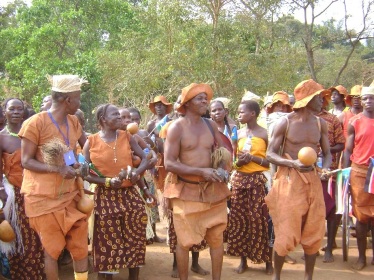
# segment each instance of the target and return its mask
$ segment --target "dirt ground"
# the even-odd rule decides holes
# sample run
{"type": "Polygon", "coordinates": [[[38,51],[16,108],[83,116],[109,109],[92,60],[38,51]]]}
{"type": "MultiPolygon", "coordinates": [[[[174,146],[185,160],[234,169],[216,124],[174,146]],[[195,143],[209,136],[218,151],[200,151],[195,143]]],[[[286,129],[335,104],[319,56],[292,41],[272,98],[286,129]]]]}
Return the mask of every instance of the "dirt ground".
{"type": "MultiPolygon", "coordinates": [[[[355,279],[364,280],[374,280],[374,265],[370,265],[373,252],[369,249],[367,250],[368,262],[368,266],[359,272],[355,271],[350,268],[352,263],[356,260],[358,253],[355,239],[351,237],[348,262],[343,262],[341,246],[341,229],[339,229],[337,240],[338,248],[334,252],[335,262],[327,264],[322,262],[323,258],[322,254],[317,258],[314,275],[314,279],[321,280],[330,280],[334,279],[347,280],[355,279]]],[[[146,261],[146,265],[140,269],[140,280],[163,280],[172,279],[170,275],[173,258],[167,245],[163,244],[154,244],[147,246],[146,261]]],[[[272,277],[265,274],[265,264],[257,265],[249,263],[250,268],[242,274],[235,273],[234,270],[239,264],[239,258],[225,255],[223,261],[222,280],[258,279],[259,280],[266,279],[268,280],[272,277]]],[[[282,279],[290,280],[303,279],[304,263],[301,257],[303,253],[301,247],[299,247],[289,255],[297,259],[297,264],[285,264],[282,273],[282,279]]],[[[60,280],[73,280],[73,269],[71,264],[60,269],[60,280]]],[[[210,266],[209,249],[200,252],[200,263],[203,268],[210,270],[210,266]]],[[[157,231],[160,237],[166,237],[166,222],[164,219],[161,223],[157,224],[157,231]]],[[[190,270],[189,279],[194,280],[206,280],[211,279],[211,275],[205,276],[201,276],[191,271],[190,270]]],[[[118,280],[127,279],[128,273],[125,268],[120,274],[114,276],[113,279],[118,280]]],[[[97,279],[97,274],[93,273],[88,276],[90,280],[97,279]]],[[[323,243],[326,244],[326,237],[323,243]]],[[[370,242],[367,246],[371,246],[370,242]]]]}

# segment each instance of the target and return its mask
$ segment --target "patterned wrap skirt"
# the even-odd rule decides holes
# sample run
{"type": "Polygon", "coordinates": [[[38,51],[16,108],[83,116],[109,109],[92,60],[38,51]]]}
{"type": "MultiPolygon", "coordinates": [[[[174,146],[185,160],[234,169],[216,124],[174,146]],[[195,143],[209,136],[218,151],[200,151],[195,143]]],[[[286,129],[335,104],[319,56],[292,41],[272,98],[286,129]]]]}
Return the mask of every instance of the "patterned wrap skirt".
{"type": "Polygon", "coordinates": [[[266,188],[265,184],[267,180],[262,172],[250,173],[235,172],[232,177],[231,182],[232,189],[231,204],[227,232],[227,254],[234,256],[247,257],[254,263],[270,262],[271,258],[269,246],[268,225],[268,213],[264,198],[266,194],[266,188]]]}
{"type": "Polygon", "coordinates": [[[25,213],[24,202],[24,198],[20,192],[20,188],[14,186],[15,200],[15,205],[17,213],[17,223],[20,229],[22,239],[22,243],[18,240],[16,240],[16,248],[17,252],[9,257],[10,273],[11,279],[24,280],[39,280],[46,279],[46,276],[44,272],[44,251],[38,235],[34,230],[30,228],[29,221],[25,213]],[[24,253],[17,253],[21,251],[24,253]]]}
{"type": "Polygon", "coordinates": [[[92,245],[94,268],[95,271],[117,271],[122,268],[135,268],[145,265],[146,240],[146,236],[147,216],[144,204],[138,191],[133,187],[129,187],[117,189],[107,188],[100,186],[96,189],[95,198],[93,245],[92,245]]]}

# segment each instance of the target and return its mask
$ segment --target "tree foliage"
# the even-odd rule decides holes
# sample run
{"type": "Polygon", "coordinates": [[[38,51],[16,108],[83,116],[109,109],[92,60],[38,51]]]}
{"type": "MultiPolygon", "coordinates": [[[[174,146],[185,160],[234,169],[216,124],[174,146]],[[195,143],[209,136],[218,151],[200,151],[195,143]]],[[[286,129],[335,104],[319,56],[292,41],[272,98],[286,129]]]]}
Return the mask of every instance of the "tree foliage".
{"type": "Polygon", "coordinates": [[[370,83],[373,78],[373,42],[369,39],[366,44],[356,43],[355,36],[361,34],[361,38],[368,38],[368,29],[354,31],[348,28],[345,22],[327,18],[322,24],[300,21],[288,14],[282,14],[285,8],[292,8],[292,2],[311,5],[321,11],[324,7],[318,1],[244,0],[159,0],[137,1],[109,0],[34,0],[29,7],[19,0],[0,10],[0,91],[3,96],[19,96],[38,108],[42,97],[48,94],[49,88],[46,78],[47,74],[72,73],[86,77],[91,84],[84,91],[82,106],[90,121],[89,127],[93,128],[92,112],[97,105],[104,102],[110,102],[123,106],[139,107],[146,120],[150,113],[145,105],[156,95],[166,95],[170,101],[175,100],[182,88],[192,82],[208,82],[213,86],[216,96],[226,96],[238,101],[246,89],[261,95],[279,90],[292,92],[295,85],[302,80],[313,77],[327,87],[339,82],[349,88],[355,84],[370,83]],[[312,56],[306,52],[307,39],[312,56]]]}

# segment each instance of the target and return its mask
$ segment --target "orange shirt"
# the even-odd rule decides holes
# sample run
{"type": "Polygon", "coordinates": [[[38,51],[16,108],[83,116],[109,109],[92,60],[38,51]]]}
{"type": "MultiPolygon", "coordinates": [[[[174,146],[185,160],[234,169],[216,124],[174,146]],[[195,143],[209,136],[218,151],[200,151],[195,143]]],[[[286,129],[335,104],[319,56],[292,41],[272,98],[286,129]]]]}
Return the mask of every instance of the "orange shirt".
{"type": "MultiPolygon", "coordinates": [[[[116,157],[118,161],[114,162],[114,152],[113,148],[116,142],[106,143],[100,138],[99,133],[88,136],[89,143],[90,149],[90,157],[91,161],[94,165],[100,172],[102,174],[107,177],[117,177],[122,168],[123,169],[127,170],[127,166],[132,166],[132,160],[131,149],[129,141],[131,136],[128,132],[119,130],[117,132],[118,134],[116,146],[116,157]]],[[[124,180],[122,186],[132,186],[131,182],[127,180],[124,180]]]]}
{"type": "Polygon", "coordinates": [[[343,123],[343,129],[344,137],[347,138],[347,133],[348,125],[350,121],[351,118],[355,116],[356,115],[352,113],[351,110],[348,110],[343,112],[344,116],[343,123]]]}
{"type": "Polygon", "coordinates": [[[364,165],[369,166],[369,157],[374,157],[374,132],[373,134],[374,126],[374,119],[369,118],[360,113],[351,119],[350,123],[354,128],[355,132],[354,147],[352,154],[350,158],[352,162],[360,165],[364,165]]]}
{"type": "Polygon", "coordinates": [[[10,154],[3,152],[2,156],[3,162],[3,172],[7,179],[8,179],[9,183],[16,187],[20,188],[22,183],[23,175],[23,169],[21,163],[21,149],[19,149],[10,154]]]}
{"type": "MultiPolygon", "coordinates": [[[[24,195],[25,199],[25,209],[27,217],[35,217],[53,212],[62,209],[71,203],[78,192],[78,186],[75,179],[65,179],[58,173],[42,173],[24,169],[24,178],[22,184],[21,191],[24,195]]],[[[41,151],[42,146],[54,138],[58,138],[64,141],[63,137],[46,112],[41,112],[26,120],[23,124],[19,134],[20,138],[25,138],[37,145],[37,149],[35,159],[44,163],[41,151]]],[[[69,135],[70,149],[75,151],[77,142],[82,134],[82,128],[76,116],[72,115],[67,116],[69,128],[69,135]]],[[[67,134],[66,127],[62,125],[61,129],[65,136],[67,134]]]]}

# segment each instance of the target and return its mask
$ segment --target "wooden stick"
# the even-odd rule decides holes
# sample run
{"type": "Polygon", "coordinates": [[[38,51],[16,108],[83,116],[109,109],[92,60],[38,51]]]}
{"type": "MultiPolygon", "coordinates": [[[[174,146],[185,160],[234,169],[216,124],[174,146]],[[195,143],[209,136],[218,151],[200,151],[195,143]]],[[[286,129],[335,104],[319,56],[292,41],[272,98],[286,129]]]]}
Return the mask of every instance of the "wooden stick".
{"type": "MultiPolygon", "coordinates": [[[[307,179],[304,174],[302,174],[299,170],[295,169],[305,184],[309,184],[308,180],[307,179]]],[[[291,156],[287,153],[283,154],[285,155],[287,159],[292,160],[293,160],[291,156]]]]}

